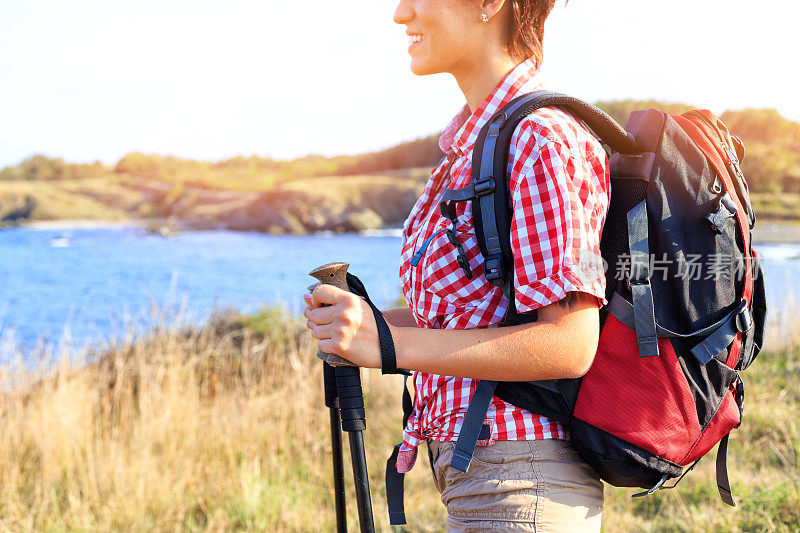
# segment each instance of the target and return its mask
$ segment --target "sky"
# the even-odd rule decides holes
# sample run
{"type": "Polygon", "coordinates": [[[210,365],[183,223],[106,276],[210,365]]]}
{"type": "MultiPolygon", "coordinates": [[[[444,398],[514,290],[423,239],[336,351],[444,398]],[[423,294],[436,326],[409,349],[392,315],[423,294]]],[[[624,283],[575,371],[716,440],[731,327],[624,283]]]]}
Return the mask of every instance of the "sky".
{"type": "MultiPolygon", "coordinates": [[[[0,0],[0,168],[39,153],[73,162],[101,161],[110,165],[132,151],[214,161],[241,154],[290,159],[312,153],[330,156],[378,150],[440,131],[466,101],[451,75],[417,76],[410,73],[405,28],[392,22],[395,0],[216,1],[202,0],[139,0],[135,2],[98,0],[0,0]]],[[[800,3],[790,0],[673,0],[669,2],[633,0],[571,0],[566,8],[560,0],[546,26],[544,75],[549,89],[562,91],[591,101],[631,98],[684,102],[718,112],[749,107],[774,107],[787,117],[800,122],[798,59],[800,3]]]]}

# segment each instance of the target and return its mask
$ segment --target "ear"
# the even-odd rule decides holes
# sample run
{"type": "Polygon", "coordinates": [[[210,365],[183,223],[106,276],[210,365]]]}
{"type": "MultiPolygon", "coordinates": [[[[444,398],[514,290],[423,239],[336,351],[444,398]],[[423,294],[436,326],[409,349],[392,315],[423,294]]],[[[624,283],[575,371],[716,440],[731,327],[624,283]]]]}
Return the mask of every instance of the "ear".
{"type": "Polygon", "coordinates": [[[506,0],[473,0],[476,5],[480,8],[482,12],[487,14],[490,18],[494,18],[501,10],[505,4],[511,2],[506,0]]]}

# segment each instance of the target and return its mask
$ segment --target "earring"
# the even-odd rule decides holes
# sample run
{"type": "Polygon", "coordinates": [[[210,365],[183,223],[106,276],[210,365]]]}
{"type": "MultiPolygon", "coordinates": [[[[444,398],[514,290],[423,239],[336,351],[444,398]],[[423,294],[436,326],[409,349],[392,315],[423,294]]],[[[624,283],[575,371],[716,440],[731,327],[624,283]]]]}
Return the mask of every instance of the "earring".
{"type": "Polygon", "coordinates": [[[481,18],[482,22],[486,23],[489,21],[489,17],[486,13],[482,13],[481,16],[481,18]]]}

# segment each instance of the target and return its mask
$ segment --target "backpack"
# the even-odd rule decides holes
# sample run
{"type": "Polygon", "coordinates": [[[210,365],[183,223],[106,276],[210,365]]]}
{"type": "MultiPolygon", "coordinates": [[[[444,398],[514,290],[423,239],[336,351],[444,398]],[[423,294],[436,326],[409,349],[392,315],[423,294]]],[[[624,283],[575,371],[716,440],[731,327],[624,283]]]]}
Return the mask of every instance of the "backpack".
{"type": "MultiPolygon", "coordinates": [[[[591,368],[583,378],[525,382],[480,381],[468,407],[450,465],[466,473],[477,441],[487,431],[483,424],[492,396],[560,422],[567,429],[572,444],[603,480],[614,486],[645,488],[635,498],[675,486],[718,442],[717,483],[722,501],[735,507],[728,479],[726,453],[729,432],[741,424],[745,388],[739,372],[750,366],[762,347],[766,312],[764,279],[757,253],[751,246],[750,231],[755,222],[747,184],[738,162],[744,157],[744,146],[711,111],[697,110],[676,116],[653,109],[632,112],[624,129],[601,110],[574,97],[543,91],[520,95],[499,110],[481,129],[473,153],[471,183],[466,188],[444,191],[439,210],[451,219],[457,202],[470,201],[486,279],[503,290],[510,304],[502,326],[536,321],[535,313],[517,314],[513,292],[513,258],[510,241],[511,208],[507,167],[511,136],[522,119],[541,107],[558,107],[584,122],[610,149],[611,196],[600,244],[602,258],[581,267],[605,268],[607,305],[600,310],[601,327],[597,352],[591,368]]],[[[387,496],[392,524],[405,524],[402,503],[402,474],[395,473],[396,448],[387,465],[387,496]]],[[[410,413],[410,398],[404,390],[404,408],[410,413]]]]}

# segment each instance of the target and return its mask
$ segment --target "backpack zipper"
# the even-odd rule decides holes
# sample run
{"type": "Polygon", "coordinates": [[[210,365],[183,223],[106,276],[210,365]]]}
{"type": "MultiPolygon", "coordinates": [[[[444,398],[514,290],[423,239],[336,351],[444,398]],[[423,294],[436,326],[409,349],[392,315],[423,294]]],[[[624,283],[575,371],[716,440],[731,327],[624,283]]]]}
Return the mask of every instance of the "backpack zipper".
{"type": "MultiPolygon", "coordinates": [[[[715,132],[716,132],[724,148],[726,153],[730,159],[731,153],[730,146],[729,148],[727,141],[721,131],[716,124],[715,124],[703,114],[696,110],[691,110],[684,114],[689,115],[698,118],[707,125],[715,132]]],[[[733,158],[738,162],[738,158],[734,153],[733,158]]]]}
{"type": "MultiPolygon", "coordinates": [[[[721,129],[703,114],[695,110],[693,110],[686,113],[686,115],[690,115],[699,118],[716,132],[728,157],[728,161],[733,168],[733,173],[744,182],[744,177],[734,146],[733,148],[726,138],[721,129]]],[[[745,181],[745,189],[747,187],[745,181]]]]}
{"type": "Polygon", "coordinates": [[[738,196],[747,215],[751,230],[755,223],[755,215],[749,200],[749,189],[737,155],[735,149],[723,133],[721,129],[703,114],[696,110],[691,110],[683,115],[698,118],[716,132],[727,156],[725,163],[728,171],[735,178],[737,187],[735,187],[738,196]]]}

